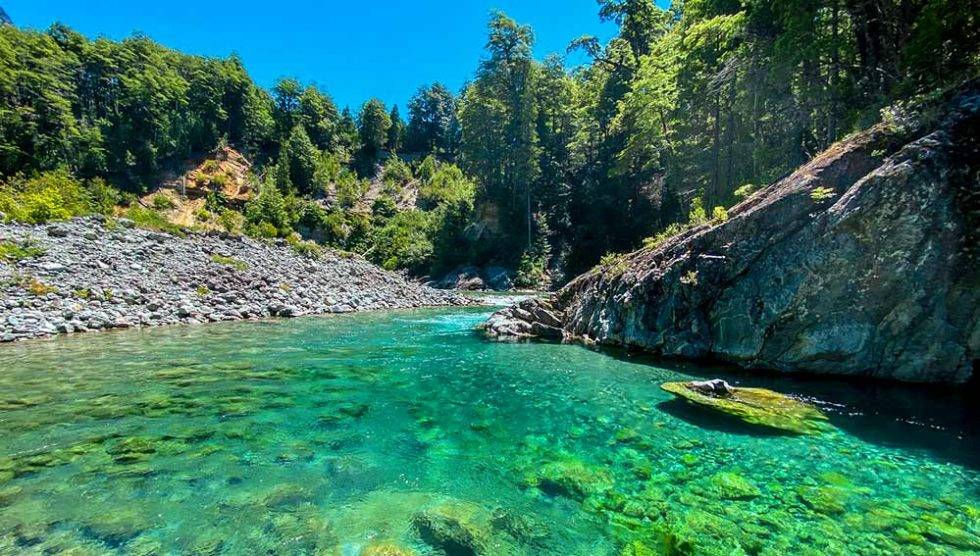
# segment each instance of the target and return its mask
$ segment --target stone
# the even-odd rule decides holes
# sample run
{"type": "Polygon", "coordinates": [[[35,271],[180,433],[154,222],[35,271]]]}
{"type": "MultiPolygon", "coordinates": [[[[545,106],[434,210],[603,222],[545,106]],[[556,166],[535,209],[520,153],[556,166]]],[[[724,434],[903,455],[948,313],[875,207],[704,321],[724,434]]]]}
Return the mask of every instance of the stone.
{"type": "Polygon", "coordinates": [[[557,461],[545,465],[528,481],[534,486],[546,494],[563,496],[575,500],[582,501],[591,496],[601,495],[612,488],[613,482],[608,473],[603,469],[585,464],[579,461],[570,459],[557,461]]]}
{"type": "Polygon", "coordinates": [[[422,541],[435,548],[442,550],[446,556],[477,556],[485,553],[490,545],[492,536],[488,513],[477,505],[459,502],[448,502],[417,513],[412,520],[412,526],[422,541]]]}
{"type": "Polygon", "coordinates": [[[835,487],[823,486],[801,486],[797,491],[799,497],[804,504],[812,510],[822,514],[830,516],[842,514],[846,511],[845,503],[846,493],[840,489],[835,487]]]}
{"type": "Polygon", "coordinates": [[[728,500],[749,500],[759,497],[762,493],[760,489],[751,481],[736,473],[730,472],[722,472],[714,475],[709,479],[710,487],[709,493],[713,494],[715,497],[728,500]]]}
{"type": "Polygon", "coordinates": [[[747,423],[771,428],[794,434],[817,434],[832,430],[825,415],[810,404],[773,391],[757,388],[736,388],[728,387],[731,391],[726,396],[706,395],[691,386],[692,383],[675,382],[661,384],[662,389],[699,406],[735,417],[747,423]]]}
{"type": "Polygon", "coordinates": [[[418,552],[408,548],[405,548],[394,543],[386,542],[370,544],[361,551],[361,556],[418,556],[418,552]]]}

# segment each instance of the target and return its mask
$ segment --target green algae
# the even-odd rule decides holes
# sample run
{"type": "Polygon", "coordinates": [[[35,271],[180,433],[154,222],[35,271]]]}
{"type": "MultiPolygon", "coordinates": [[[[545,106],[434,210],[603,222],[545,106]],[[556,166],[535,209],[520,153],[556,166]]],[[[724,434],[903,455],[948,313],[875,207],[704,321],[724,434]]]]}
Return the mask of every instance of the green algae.
{"type": "Polygon", "coordinates": [[[0,554],[305,554],[375,556],[436,556],[462,554],[642,556],[653,554],[861,554],[975,554],[980,518],[976,470],[902,446],[874,443],[843,428],[828,435],[775,436],[712,428],[712,412],[697,412],[696,421],[674,412],[659,383],[691,380],[679,372],[627,362],[570,346],[486,343],[467,331],[484,313],[467,309],[128,332],[0,348],[0,386],[6,399],[44,402],[12,404],[0,413],[0,554]],[[63,348],[74,354],[65,364],[63,348]]]}
{"type": "Polygon", "coordinates": [[[689,387],[690,383],[680,382],[668,382],[661,385],[662,389],[695,404],[738,418],[747,423],[771,428],[796,434],[816,434],[830,430],[826,416],[812,405],[789,396],[761,388],[735,388],[733,393],[726,395],[707,395],[689,387]]]}

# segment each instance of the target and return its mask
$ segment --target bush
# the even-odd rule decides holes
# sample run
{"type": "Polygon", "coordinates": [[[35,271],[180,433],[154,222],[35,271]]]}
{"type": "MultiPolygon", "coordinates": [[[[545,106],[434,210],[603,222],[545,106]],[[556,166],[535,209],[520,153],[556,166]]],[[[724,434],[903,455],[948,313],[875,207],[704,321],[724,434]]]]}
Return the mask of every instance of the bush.
{"type": "Polygon", "coordinates": [[[323,250],[318,244],[312,241],[304,241],[299,234],[294,233],[287,237],[287,244],[297,253],[308,258],[316,259],[322,256],[323,250]]]}
{"type": "Polygon", "coordinates": [[[711,222],[714,224],[719,224],[727,221],[729,217],[727,210],[721,206],[717,206],[713,209],[711,222]]]}
{"type": "Polygon", "coordinates": [[[245,230],[247,235],[262,239],[271,239],[276,238],[279,234],[278,229],[272,224],[268,222],[262,222],[258,224],[251,224],[247,225],[245,230]]]}
{"type": "Polygon", "coordinates": [[[231,234],[240,234],[244,226],[245,219],[241,214],[230,209],[225,208],[220,211],[218,218],[218,222],[224,231],[231,234]]]}
{"type": "Polygon", "coordinates": [[[176,205],[173,199],[166,195],[161,193],[153,196],[151,200],[151,207],[155,210],[160,211],[173,209],[176,205]]]}
{"type": "Polygon", "coordinates": [[[413,178],[412,173],[408,165],[394,155],[385,166],[382,175],[382,181],[387,184],[391,184],[401,186],[408,184],[413,178]]]}
{"type": "Polygon", "coordinates": [[[389,270],[404,269],[415,271],[424,271],[430,264],[434,249],[429,234],[431,216],[419,210],[409,210],[397,214],[375,233],[373,239],[373,247],[369,258],[389,270]]]}
{"type": "Polygon", "coordinates": [[[350,172],[345,172],[340,177],[336,185],[336,196],[338,204],[342,207],[348,209],[356,206],[368,189],[368,183],[357,178],[356,175],[350,172]]]}
{"type": "Polygon", "coordinates": [[[647,238],[643,241],[644,247],[650,249],[654,249],[658,247],[668,240],[690,229],[689,226],[677,223],[672,223],[663,231],[651,237],[647,238]]]}
{"type": "Polygon", "coordinates": [[[248,268],[248,264],[244,261],[231,257],[225,256],[218,254],[214,254],[210,257],[212,262],[225,266],[229,266],[238,271],[243,271],[248,268]]]}
{"type": "Polygon", "coordinates": [[[386,195],[381,195],[375,199],[372,205],[372,213],[375,217],[382,218],[392,218],[398,211],[397,205],[394,199],[386,195]]]}
{"type": "Polygon", "coordinates": [[[38,224],[90,214],[92,210],[91,195],[83,188],[82,183],[72,178],[66,171],[59,170],[28,179],[17,177],[0,186],[0,212],[6,213],[10,219],[27,223],[38,224]]]}
{"type": "Polygon", "coordinates": [[[122,215],[132,221],[138,226],[142,228],[179,235],[183,235],[183,229],[167,220],[164,216],[155,210],[146,208],[136,205],[126,210],[122,215]]]}
{"type": "Polygon", "coordinates": [[[291,230],[290,219],[285,200],[275,185],[268,183],[262,187],[258,196],[247,203],[245,207],[245,217],[252,228],[262,227],[261,234],[257,237],[275,237],[281,234],[286,236],[291,230]],[[269,236],[269,226],[276,231],[269,236]]]}
{"type": "Polygon", "coordinates": [[[465,177],[463,173],[457,166],[449,164],[439,164],[433,173],[431,179],[424,181],[419,191],[419,199],[425,208],[433,208],[444,204],[462,201],[471,201],[475,198],[476,188],[474,183],[465,177]]]}
{"type": "Polygon", "coordinates": [[[16,242],[5,240],[0,240],[0,261],[14,264],[23,260],[39,257],[45,253],[44,249],[36,245],[36,243],[30,240],[25,240],[20,242],[16,242]]]}

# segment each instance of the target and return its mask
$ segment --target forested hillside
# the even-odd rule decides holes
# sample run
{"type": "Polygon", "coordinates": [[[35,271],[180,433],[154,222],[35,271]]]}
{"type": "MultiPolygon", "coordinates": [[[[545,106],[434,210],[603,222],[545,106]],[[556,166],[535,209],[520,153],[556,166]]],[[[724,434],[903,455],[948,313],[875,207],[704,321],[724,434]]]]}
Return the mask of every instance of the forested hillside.
{"type": "MultiPolygon", "coordinates": [[[[532,57],[533,31],[500,13],[491,14],[485,55],[470,84],[456,94],[438,83],[421,87],[403,115],[374,98],[355,111],[339,107],[316,85],[285,78],[268,91],[253,83],[239,58],[213,59],[180,54],[139,35],[121,42],[87,38],[61,25],[42,32],[0,26],[0,212],[10,219],[36,223],[91,212],[124,214],[144,226],[172,229],[161,207],[135,200],[160,185],[162,176],[192,158],[233,146],[253,162],[255,195],[242,208],[224,199],[217,179],[203,215],[230,232],[286,239],[306,252],[317,249],[301,239],[361,253],[388,268],[405,268],[418,275],[444,273],[458,264],[497,265],[518,269],[518,285],[534,286],[565,279],[591,267],[606,253],[629,251],[690,224],[726,218],[726,209],[757,187],[789,172],[837,140],[892,113],[898,105],[932,95],[977,74],[980,67],[980,4],[975,0],[817,0],[803,2],[703,0],[676,2],[665,12],[649,0],[599,0],[598,17],[619,24],[619,35],[606,44],[585,36],[569,47],[589,54],[591,64],[568,68],[559,54],[538,62],[532,57]]],[[[344,76],[322,76],[324,86],[344,76]]]]}

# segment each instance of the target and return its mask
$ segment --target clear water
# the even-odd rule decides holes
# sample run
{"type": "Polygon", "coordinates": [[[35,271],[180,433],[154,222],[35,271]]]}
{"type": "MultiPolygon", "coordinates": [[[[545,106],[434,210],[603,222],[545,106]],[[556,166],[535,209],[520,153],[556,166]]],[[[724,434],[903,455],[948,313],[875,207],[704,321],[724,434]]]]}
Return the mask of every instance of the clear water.
{"type": "Polygon", "coordinates": [[[477,553],[545,555],[740,554],[968,554],[980,551],[980,448],[970,398],[945,390],[730,374],[695,366],[677,367],[565,345],[485,342],[472,328],[487,316],[488,309],[442,309],[126,331],[0,346],[0,554],[327,554],[331,555],[466,554],[467,546],[444,544],[420,534],[419,515],[441,516],[474,539],[477,553]],[[659,389],[661,382],[715,376],[810,397],[830,412],[835,431],[810,438],[776,435],[685,405],[659,389]]]}

